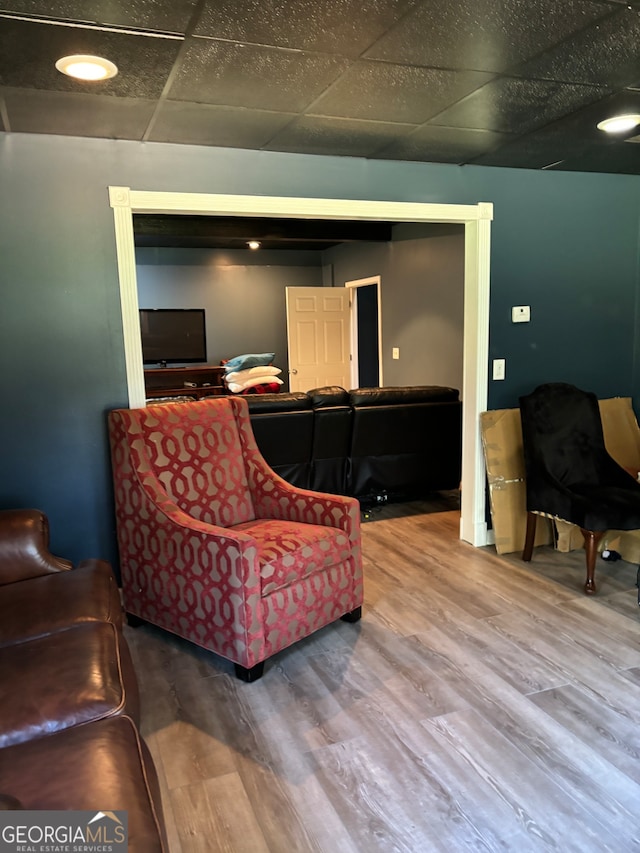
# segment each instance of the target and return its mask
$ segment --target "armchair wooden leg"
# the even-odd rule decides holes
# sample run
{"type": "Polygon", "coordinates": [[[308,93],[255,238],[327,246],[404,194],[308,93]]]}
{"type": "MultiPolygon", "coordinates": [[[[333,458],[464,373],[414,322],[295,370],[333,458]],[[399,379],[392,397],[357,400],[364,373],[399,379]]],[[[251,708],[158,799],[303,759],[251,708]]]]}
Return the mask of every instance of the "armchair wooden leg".
{"type": "Polygon", "coordinates": [[[535,538],[537,519],[537,515],[532,512],[527,512],[527,517],[525,541],[524,547],[522,555],[522,560],[527,562],[531,561],[532,557],[535,538]]]}
{"type": "Polygon", "coordinates": [[[349,612],[340,617],[342,621],[350,623],[354,623],[360,620],[362,615],[362,607],[360,606],[349,612]]]}
{"type": "Polygon", "coordinates": [[[585,542],[587,573],[585,585],[584,589],[586,594],[592,595],[596,593],[595,577],[595,566],[598,549],[598,545],[605,531],[591,531],[580,528],[585,542]]]}
{"type": "Polygon", "coordinates": [[[254,682],[263,676],[264,668],[264,661],[263,661],[250,668],[246,668],[238,664],[234,664],[236,678],[248,683],[254,682]]]}

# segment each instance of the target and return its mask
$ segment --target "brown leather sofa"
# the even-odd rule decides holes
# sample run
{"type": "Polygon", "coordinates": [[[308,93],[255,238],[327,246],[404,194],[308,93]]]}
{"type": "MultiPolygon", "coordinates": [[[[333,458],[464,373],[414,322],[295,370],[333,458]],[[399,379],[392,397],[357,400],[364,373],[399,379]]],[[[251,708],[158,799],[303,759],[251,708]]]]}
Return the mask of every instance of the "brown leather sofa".
{"type": "Polygon", "coordinates": [[[47,518],[37,510],[0,510],[0,807],[33,810],[127,810],[129,853],[154,853],[168,850],[157,777],[152,758],[138,731],[139,713],[138,683],[122,628],[122,609],[117,585],[108,562],[87,559],[74,569],[70,562],[50,554],[47,518]]]}

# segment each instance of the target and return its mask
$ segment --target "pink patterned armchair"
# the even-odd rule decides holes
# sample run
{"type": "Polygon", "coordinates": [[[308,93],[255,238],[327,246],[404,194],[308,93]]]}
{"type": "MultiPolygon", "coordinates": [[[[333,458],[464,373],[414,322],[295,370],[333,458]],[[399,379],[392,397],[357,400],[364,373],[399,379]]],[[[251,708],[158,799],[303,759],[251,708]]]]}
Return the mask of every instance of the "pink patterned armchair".
{"type": "Polygon", "coordinates": [[[214,397],[200,401],[115,410],[108,416],[114,478],[117,528],[125,609],[131,622],[148,621],[234,662],[237,676],[249,682],[261,677],[265,659],[339,618],[354,622],[360,618],[363,599],[359,504],[355,499],[303,490],[291,486],[268,467],[256,446],[244,398],[214,397]]]}

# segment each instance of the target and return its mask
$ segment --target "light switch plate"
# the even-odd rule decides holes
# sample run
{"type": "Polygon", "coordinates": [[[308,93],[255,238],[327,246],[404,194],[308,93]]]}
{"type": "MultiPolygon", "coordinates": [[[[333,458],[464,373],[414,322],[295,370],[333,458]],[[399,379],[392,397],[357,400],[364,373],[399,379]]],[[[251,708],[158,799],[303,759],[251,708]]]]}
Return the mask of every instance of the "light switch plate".
{"type": "Polygon", "coordinates": [[[505,380],[505,367],[506,363],[504,358],[499,359],[493,359],[493,380],[505,380]]]}
{"type": "Polygon", "coordinates": [[[392,359],[396,359],[396,360],[400,358],[399,351],[399,347],[393,347],[392,350],[392,359]]]}

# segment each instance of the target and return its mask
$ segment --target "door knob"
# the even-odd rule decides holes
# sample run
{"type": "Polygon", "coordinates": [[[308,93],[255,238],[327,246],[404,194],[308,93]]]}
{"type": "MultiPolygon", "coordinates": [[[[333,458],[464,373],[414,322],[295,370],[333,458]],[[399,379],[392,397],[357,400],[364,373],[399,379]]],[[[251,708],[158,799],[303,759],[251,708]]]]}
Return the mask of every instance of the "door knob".
{"type": "Polygon", "coordinates": [[[290,374],[296,374],[298,373],[297,369],[294,368],[289,371],[290,374]]]}

